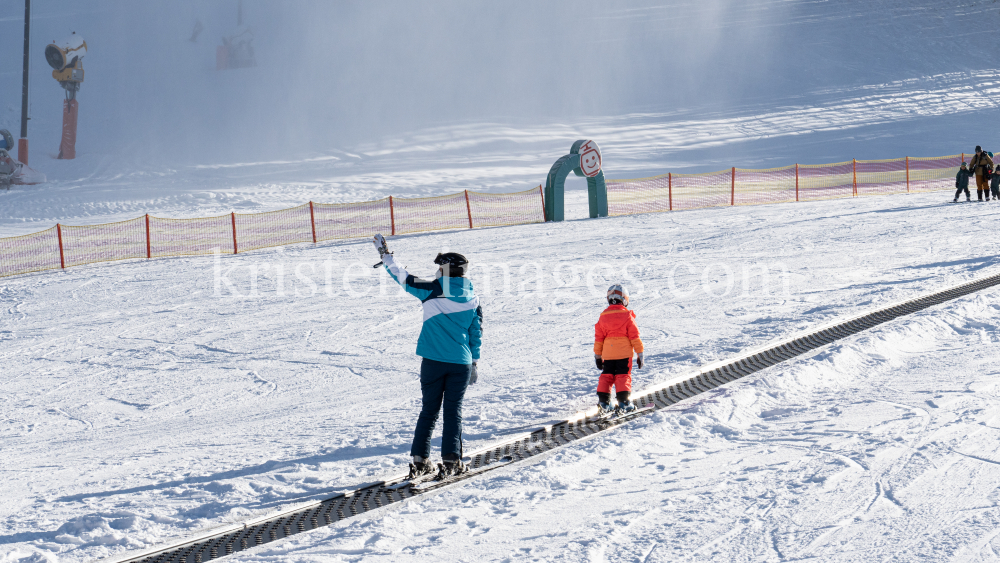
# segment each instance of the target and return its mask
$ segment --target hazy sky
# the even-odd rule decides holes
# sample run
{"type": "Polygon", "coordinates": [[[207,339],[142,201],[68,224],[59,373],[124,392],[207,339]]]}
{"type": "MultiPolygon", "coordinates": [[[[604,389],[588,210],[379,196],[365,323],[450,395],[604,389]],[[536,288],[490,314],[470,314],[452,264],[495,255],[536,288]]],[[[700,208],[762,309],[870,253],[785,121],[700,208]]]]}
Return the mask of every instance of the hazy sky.
{"type": "MultiPolygon", "coordinates": [[[[909,60],[906,41],[886,41],[876,30],[883,23],[865,17],[865,6],[895,7],[890,0],[833,3],[813,0],[505,1],[434,0],[418,2],[244,1],[244,26],[253,32],[257,67],[216,72],[216,47],[237,29],[237,0],[149,2],[60,0],[34,3],[32,74],[32,129],[36,134],[58,135],[62,94],[42,56],[45,44],[76,31],[87,39],[86,81],[80,94],[80,141],[99,145],[125,158],[199,162],[284,155],[348,147],[393,133],[466,122],[526,123],[655,111],[706,111],[749,99],[792,98],[807,91],[902,78],[925,72],[926,62],[909,60]],[[204,28],[195,42],[189,41],[197,21],[204,28]]],[[[0,28],[0,123],[16,132],[20,109],[21,1],[4,0],[0,28]]],[[[948,29],[948,21],[935,14],[917,19],[910,40],[922,41],[922,28],[948,29]]],[[[968,59],[967,53],[944,40],[941,67],[968,59]]],[[[901,6],[903,16],[920,11],[901,6]]]]}

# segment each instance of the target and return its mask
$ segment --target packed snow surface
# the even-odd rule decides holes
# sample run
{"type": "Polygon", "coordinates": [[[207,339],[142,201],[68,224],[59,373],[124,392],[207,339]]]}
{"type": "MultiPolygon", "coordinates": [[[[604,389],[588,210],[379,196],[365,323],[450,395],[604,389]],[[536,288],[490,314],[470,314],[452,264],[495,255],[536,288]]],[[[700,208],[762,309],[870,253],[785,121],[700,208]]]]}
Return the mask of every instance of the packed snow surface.
{"type": "MultiPolygon", "coordinates": [[[[369,241],[349,241],[230,256],[181,258],[89,267],[3,280],[0,352],[5,365],[2,471],[4,549],[9,560],[49,553],[70,562],[111,555],[404,472],[420,395],[414,344],[421,321],[419,303],[370,266],[377,258],[369,241]]],[[[1000,511],[996,504],[997,452],[997,290],[990,290],[882,326],[528,464],[506,468],[456,488],[240,555],[235,560],[552,560],[671,561],[681,557],[744,561],[817,557],[828,560],[991,557],[1000,511]]],[[[592,331],[608,284],[619,279],[630,285],[649,364],[635,375],[638,388],[830,320],[996,271],[997,256],[983,253],[982,236],[998,219],[995,204],[949,204],[950,194],[932,193],[752,207],[740,207],[397,237],[389,244],[412,271],[430,273],[438,250],[465,251],[476,266],[471,277],[485,300],[486,328],[481,380],[467,395],[465,439],[469,449],[586,408],[593,402],[592,331]]]]}
{"type": "MultiPolygon", "coordinates": [[[[31,65],[31,161],[51,182],[0,192],[0,237],[23,234],[62,224],[93,224],[138,216],[191,217],[278,209],[302,204],[533,188],[578,138],[600,143],[608,178],[968,152],[994,139],[1000,80],[995,61],[997,4],[987,0],[742,1],[718,0],[459,3],[436,0],[415,4],[300,2],[289,6],[246,2],[245,24],[255,32],[258,67],[220,72],[214,69],[215,46],[236,27],[235,2],[35,2],[31,65]],[[75,161],[56,161],[63,94],[40,55],[45,44],[74,30],[89,40],[75,161]]],[[[420,307],[378,269],[370,241],[357,240],[226,255],[98,265],[0,280],[0,562],[89,561],[159,544],[403,473],[420,400],[414,349],[421,318],[420,307]]],[[[1000,418],[998,289],[991,289],[891,322],[580,443],[446,490],[237,555],[233,561],[994,561],[1000,558],[1000,418]]],[[[467,394],[464,437],[469,450],[566,417],[594,403],[593,328],[608,284],[622,281],[631,289],[649,365],[634,375],[638,389],[827,322],[997,271],[997,203],[951,205],[946,192],[586,220],[584,182],[569,180],[566,223],[395,236],[389,245],[414,273],[430,275],[438,251],[468,254],[487,319],[480,381],[467,394]]],[[[18,9],[0,16],[0,70],[0,127],[19,131],[21,22],[18,9]]]]}

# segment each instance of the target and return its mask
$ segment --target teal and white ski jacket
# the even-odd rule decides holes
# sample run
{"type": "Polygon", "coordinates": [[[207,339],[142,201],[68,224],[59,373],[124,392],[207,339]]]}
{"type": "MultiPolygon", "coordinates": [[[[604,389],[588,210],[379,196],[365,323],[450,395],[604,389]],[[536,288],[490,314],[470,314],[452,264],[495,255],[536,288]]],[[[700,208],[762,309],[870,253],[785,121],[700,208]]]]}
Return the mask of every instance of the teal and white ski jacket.
{"type": "Polygon", "coordinates": [[[462,277],[444,277],[431,281],[417,279],[396,262],[391,254],[383,255],[383,264],[391,276],[410,294],[421,300],[423,304],[423,323],[415,354],[421,357],[442,362],[458,364],[470,364],[480,358],[482,327],[482,311],[470,280],[462,277]]]}

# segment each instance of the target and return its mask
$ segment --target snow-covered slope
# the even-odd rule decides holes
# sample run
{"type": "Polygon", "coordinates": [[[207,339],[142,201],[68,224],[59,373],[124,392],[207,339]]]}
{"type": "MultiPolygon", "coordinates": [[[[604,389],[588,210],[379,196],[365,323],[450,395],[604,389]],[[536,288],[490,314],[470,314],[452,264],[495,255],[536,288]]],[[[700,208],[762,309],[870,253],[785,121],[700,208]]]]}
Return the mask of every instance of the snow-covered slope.
{"type": "MultiPolygon", "coordinates": [[[[62,94],[39,55],[32,59],[32,164],[53,179],[49,184],[0,192],[0,237],[31,232],[55,223],[97,223],[148,213],[184,217],[381,197],[525,189],[542,182],[550,164],[581,137],[599,141],[609,177],[901,156],[933,156],[990,146],[1000,84],[993,60],[996,4],[986,1],[679,1],[669,2],[426,2],[411,7],[315,2],[286,7],[246,2],[246,19],[258,38],[258,68],[215,72],[214,44],[234,27],[236,3],[35,2],[34,52],[73,30],[89,40],[76,161],[55,161],[62,94]],[[206,28],[198,42],[187,41],[196,20],[206,28]]],[[[402,471],[419,402],[414,348],[420,309],[376,272],[367,240],[231,255],[124,263],[0,280],[0,472],[0,561],[84,561],[156,543],[402,471]]],[[[240,555],[236,560],[612,560],[993,560],[997,528],[994,371],[999,310],[992,290],[901,320],[526,466],[512,467],[457,489],[240,555]]],[[[943,193],[689,212],[399,237],[391,243],[406,264],[426,274],[437,251],[464,251],[479,265],[472,277],[487,306],[487,339],[481,382],[469,393],[465,435],[470,447],[571,413],[593,401],[592,326],[611,281],[629,283],[649,351],[649,366],[635,377],[640,387],[836,317],[996,270],[994,204],[949,206],[943,193]]],[[[20,89],[20,10],[0,15],[0,127],[17,130],[20,89]]],[[[586,216],[581,180],[570,182],[570,218],[586,216]]]]}
{"type": "MultiPolygon", "coordinates": [[[[58,553],[63,561],[79,561],[145,545],[403,471],[420,398],[413,349],[421,318],[418,304],[373,270],[371,244],[361,241],[212,258],[204,257],[90,267],[4,280],[1,352],[6,366],[2,466],[6,551],[58,553]],[[251,295],[252,269],[257,268],[257,295],[251,295]]],[[[990,357],[997,338],[993,291],[884,327],[655,417],[527,467],[513,468],[471,486],[269,548],[260,557],[322,559],[323,553],[422,558],[433,552],[459,559],[470,541],[490,559],[502,559],[520,537],[525,557],[559,547],[571,561],[606,537],[598,520],[583,521],[562,537],[543,518],[577,513],[586,492],[609,523],[657,507],[655,535],[669,547],[693,549],[717,537],[692,535],[682,522],[703,503],[717,506],[706,514],[720,529],[738,505],[764,512],[771,501],[784,503],[759,530],[781,537],[748,545],[737,560],[754,560],[773,544],[784,553],[801,553],[832,525],[875,541],[847,518],[880,498],[873,508],[902,506],[882,523],[892,535],[931,525],[913,512],[932,509],[939,496],[921,496],[919,467],[896,475],[892,460],[931,441],[962,443],[976,438],[991,425],[990,357]],[[880,407],[876,399],[907,405],[912,411],[950,405],[965,422],[956,426],[943,414],[935,434],[916,434],[907,407],[880,407]],[[976,391],[953,404],[936,396],[953,389],[976,391]],[[469,522],[496,532],[479,539],[446,540],[477,532],[469,522]],[[504,515],[518,515],[532,526],[510,529],[504,515]],[[837,502],[820,515],[814,508],[821,498],[837,502]],[[413,538],[401,545],[395,533],[413,538]]],[[[623,278],[631,287],[650,362],[635,378],[640,387],[800,329],[997,269],[997,256],[982,253],[980,235],[998,220],[993,204],[946,205],[940,193],[661,214],[400,237],[392,243],[398,257],[419,274],[439,250],[462,250],[479,266],[472,275],[488,313],[482,380],[468,394],[466,438],[469,447],[577,411],[593,402],[592,329],[608,283],[623,278]]],[[[991,493],[973,488],[984,472],[946,474],[973,506],[992,506],[991,493]]],[[[833,550],[843,536],[833,534],[815,545],[833,550]]],[[[990,460],[993,453],[956,448],[990,460]]],[[[632,560],[611,550],[609,560],[632,560]]],[[[727,539],[719,549],[743,545],[727,539]]]]}

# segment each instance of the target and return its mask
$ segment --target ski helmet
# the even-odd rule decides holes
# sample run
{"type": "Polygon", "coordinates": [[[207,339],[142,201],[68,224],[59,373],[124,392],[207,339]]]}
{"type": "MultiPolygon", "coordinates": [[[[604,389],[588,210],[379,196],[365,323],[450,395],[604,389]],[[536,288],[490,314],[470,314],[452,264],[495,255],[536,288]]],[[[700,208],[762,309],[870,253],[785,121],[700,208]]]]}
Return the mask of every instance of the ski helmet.
{"type": "Polygon", "coordinates": [[[433,262],[440,266],[447,266],[446,272],[449,277],[462,277],[467,273],[469,261],[462,255],[457,253],[450,252],[446,253],[439,253],[433,262]]]}
{"type": "Polygon", "coordinates": [[[622,284],[615,284],[608,288],[607,299],[609,304],[614,304],[616,303],[621,304],[627,307],[629,303],[629,294],[627,289],[622,284]]]}

